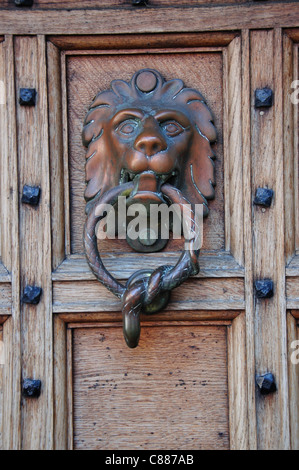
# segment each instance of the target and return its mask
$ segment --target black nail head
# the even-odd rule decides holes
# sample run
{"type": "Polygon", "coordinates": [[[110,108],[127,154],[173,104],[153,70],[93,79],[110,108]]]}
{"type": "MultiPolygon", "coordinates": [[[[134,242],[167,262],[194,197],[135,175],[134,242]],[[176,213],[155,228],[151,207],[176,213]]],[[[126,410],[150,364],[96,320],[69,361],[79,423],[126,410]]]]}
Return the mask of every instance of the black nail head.
{"type": "Polygon", "coordinates": [[[263,279],[265,280],[261,280],[255,281],[255,287],[256,295],[257,297],[262,299],[269,298],[273,297],[274,291],[274,285],[272,280],[268,279],[263,279]]]}
{"type": "Polygon", "coordinates": [[[39,287],[35,286],[26,286],[23,293],[22,302],[24,303],[36,305],[39,303],[41,297],[42,291],[43,290],[39,287]]]}
{"type": "Polygon", "coordinates": [[[33,0],[15,0],[15,5],[19,7],[27,7],[27,6],[29,7],[33,5],[33,0]]]}
{"type": "Polygon", "coordinates": [[[147,0],[132,0],[132,5],[135,6],[143,6],[147,5],[147,0]]]}
{"type": "Polygon", "coordinates": [[[39,204],[41,189],[40,191],[40,187],[37,187],[25,185],[23,188],[22,199],[22,203],[33,205],[33,206],[37,206],[39,204]]]}
{"type": "Polygon", "coordinates": [[[273,393],[277,390],[275,379],[272,373],[266,373],[256,378],[256,381],[262,395],[265,395],[273,393]]]}
{"type": "Polygon", "coordinates": [[[255,90],[255,106],[256,108],[267,107],[271,107],[273,104],[273,91],[269,88],[262,88],[264,89],[259,89],[255,90]]]}
{"type": "Polygon", "coordinates": [[[41,381],[27,378],[28,379],[24,379],[22,389],[22,393],[24,397],[29,398],[37,398],[40,396],[41,390],[41,381]]]}
{"type": "Polygon", "coordinates": [[[264,188],[257,188],[255,197],[254,202],[254,204],[259,205],[266,207],[270,207],[274,193],[272,189],[264,188]]]}
{"type": "Polygon", "coordinates": [[[27,88],[21,88],[20,91],[19,100],[19,104],[23,106],[34,106],[36,103],[36,91],[35,89],[27,88]]]}

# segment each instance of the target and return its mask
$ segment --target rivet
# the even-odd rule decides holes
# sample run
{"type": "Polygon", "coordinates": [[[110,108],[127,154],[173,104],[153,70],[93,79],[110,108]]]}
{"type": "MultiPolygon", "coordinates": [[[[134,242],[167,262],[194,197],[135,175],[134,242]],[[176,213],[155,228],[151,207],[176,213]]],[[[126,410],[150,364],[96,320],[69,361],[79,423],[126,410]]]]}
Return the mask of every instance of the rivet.
{"type": "Polygon", "coordinates": [[[34,186],[24,185],[23,189],[22,198],[22,203],[27,204],[34,206],[37,206],[39,203],[41,190],[39,186],[34,186]]]}
{"type": "Polygon", "coordinates": [[[255,90],[255,106],[256,108],[267,107],[271,107],[273,104],[273,92],[270,88],[266,87],[264,88],[255,90]]]}
{"type": "Polygon", "coordinates": [[[39,303],[42,294],[42,290],[40,287],[36,286],[31,286],[29,285],[25,287],[23,293],[22,302],[24,303],[36,305],[39,303]]]}
{"type": "Polygon", "coordinates": [[[257,188],[255,197],[254,201],[253,201],[255,205],[260,205],[266,207],[270,207],[272,202],[272,197],[273,199],[274,192],[272,189],[259,187],[260,188],[257,188]]]}
{"type": "Polygon", "coordinates": [[[15,0],[15,5],[19,7],[29,7],[33,5],[33,0],[15,0]]]}
{"type": "Polygon", "coordinates": [[[27,88],[22,88],[20,89],[19,100],[19,104],[23,106],[35,106],[36,102],[36,91],[35,89],[27,88]]]}
{"type": "Polygon", "coordinates": [[[262,279],[264,280],[259,280],[255,281],[255,288],[256,296],[261,299],[264,299],[273,297],[274,293],[274,284],[272,280],[270,279],[262,279]]]}
{"type": "Polygon", "coordinates": [[[40,396],[41,390],[41,382],[40,380],[36,380],[29,378],[27,378],[23,380],[22,389],[22,395],[27,398],[37,398],[40,396]]]}
{"type": "Polygon", "coordinates": [[[275,379],[272,373],[267,373],[256,377],[256,382],[262,395],[267,395],[273,393],[278,390],[277,389],[275,379]]]}

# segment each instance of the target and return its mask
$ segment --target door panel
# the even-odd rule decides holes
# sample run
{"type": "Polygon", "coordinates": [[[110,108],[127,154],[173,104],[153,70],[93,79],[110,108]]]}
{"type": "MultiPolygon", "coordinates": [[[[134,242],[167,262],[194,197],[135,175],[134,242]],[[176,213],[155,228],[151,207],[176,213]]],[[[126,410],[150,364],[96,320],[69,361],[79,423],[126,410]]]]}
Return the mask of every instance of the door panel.
{"type": "MultiPolygon", "coordinates": [[[[68,446],[76,448],[148,448],[155,446],[188,448],[246,447],[248,442],[246,401],[244,317],[240,310],[244,309],[243,221],[242,193],[242,164],[241,137],[238,133],[238,120],[241,116],[241,95],[234,95],[240,87],[240,36],[213,35],[209,38],[186,36],[178,48],[175,41],[166,35],[147,39],[147,49],[138,38],[130,41],[126,49],[111,50],[113,41],[106,38],[106,45],[99,39],[91,45],[92,49],[84,49],[81,40],[75,37],[63,41],[53,36],[48,43],[49,91],[51,99],[49,105],[54,117],[50,122],[52,170],[52,211],[53,267],[53,312],[59,316],[57,333],[66,343],[68,369],[57,376],[66,381],[67,392],[64,407],[69,410],[69,417],[56,423],[62,434],[68,428],[68,446]],[[200,259],[201,272],[172,293],[171,301],[165,310],[152,318],[163,323],[142,327],[141,346],[134,352],[127,351],[118,322],[121,320],[120,302],[96,280],[87,265],[83,254],[82,237],[85,207],[83,196],[85,187],[85,154],[81,140],[82,124],[91,101],[98,91],[108,89],[112,79],[130,80],[134,71],[145,67],[156,68],[167,78],[181,78],[185,84],[200,90],[212,110],[218,136],[215,147],[217,184],[215,200],[210,202],[210,216],[204,221],[204,243],[200,259]],[[183,345],[179,347],[179,357],[186,373],[193,368],[205,376],[213,364],[218,364],[207,341],[207,350],[201,354],[194,349],[192,339],[197,330],[213,340],[213,331],[221,332],[219,343],[222,366],[217,367],[220,377],[205,398],[201,399],[199,391],[184,398],[191,402],[189,414],[185,409],[179,425],[174,417],[173,427],[178,429],[177,437],[173,437],[167,432],[168,422],[157,417],[152,424],[154,434],[143,433],[138,410],[146,409],[151,420],[161,400],[162,419],[165,414],[175,416],[180,397],[167,368],[173,362],[177,361],[174,341],[182,336],[183,345]],[[136,390],[129,393],[120,379],[122,364],[132,362],[130,374],[146,363],[159,378],[158,385],[150,377],[145,385],[142,373],[135,374],[136,390]],[[100,363],[104,386],[112,377],[119,390],[99,386],[85,380],[85,371],[91,369],[96,375],[100,363]],[[122,413],[123,397],[129,394],[129,407],[135,410],[127,425],[116,431],[115,425],[116,413],[123,424],[128,411],[122,413]],[[213,419],[206,414],[206,399],[211,400],[217,411],[213,419]],[[193,363],[189,350],[206,357],[206,366],[196,357],[193,363]],[[234,396],[235,382],[242,376],[242,383],[239,387],[240,400],[234,396]],[[152,389],[153,401],[149,403],[143,391],[145,386],[152,389]],[[159,349],[165,358],[165,368],[159,371],[159,349]],[[166,399],[169,389],[174,389],[174,403],[169,404],[166,399]],[[109,340],[105,349],[98,336],[103,332],[109,340]],[[197,414],[204,416],[197,430],[193,427],[197,414]],[[189,327],[181,325],[178,321],[192,321],[189,327]],[[64,192],[64,207],[57,201],[64,192]],[[113,351],[113,361],[107,359],[107,352],[113,351]],[[208,325],[197,325],[197,321],[208,321],[208,325]],[[90,410],[95,418],[90,427],[90,410]],[[104,322],[109,322],[98,328],[95,322],[104,322]],[[227,353],[227,329],[230,355],[227,353]],[[58,129],[58,141],[53,137],[58,129]],[[223,390],[218,396],[217,386],[223,390]],[[210,427],[203,426],[209,420],[210,427]],[[134,434],[134,446],[130,437],[134,434]],[[232,425],[238,421],[237,429],[232,425]],[[224,136],[229,127],[231,132],[224,136]]],[[[124,240],[105,240],[100,245],[105,265],[117,279],[125,281],[137,270],[176,262],[182,246],[180,241],[172,240],[161,253],[150,254],[134,253],[124,240]]],[[[56,416],[62,411],[59,403],[56,416]]],[[[62,352],[58,343],[58,356],[62,352]]]]}
{"type": "Polygon", "coordinates": [[[74,449],[132,449],[132,442],[135,449],[227,449],[229,445],[227,365],[227,338],[225,326],[196,326],[196,324],[183,325],[171,323],[142,326],[142,338],[137,349],[131,350],[124,345],[121,326],[113,325],[96,328],[85,328],[80,325],[74,325],[72,351],[73,365],[74,449]]]}
{"type": "MultiPolygon", "coordinates": [[[[66,71],[69,149],[70,195],[70,253],[83,253],[83,241],[82,236],[85,219],[85,202],[82,196],[85,189],[85,160],[81,137],[82,127],[88,108],[94,97],[101,90],[109,89],[112,77],[130,82],[133,72],[145,68],[152,68],[158,70],[166,79],[179,78],[183,80],[185,85],[200,90],[207,101],[208,106],[212,111],[217,133],[217,145],[212,147],[216,157],[215,163],[217,176],[216,197],[209,205],[211,209],[210,215],[205,222],[204,243],[204,250],[223,250],[225,243],[224,223],[223,154],[223,57],[222,50],[208,51],[191,51],[186,48],[179,51],[175,49],[157,53],[153,51],[117,51],[117,55],[106,52],[80,52],[79,56],[72,51],[65,54],[66,71]]],[[[125,241],[111,239],[101,242],[103,252],[113,251],[118,252],[131,251],[125,241]]],[[[171,252],[174,248],[170,243],[166,250],[171,252]]]]}
{"type": "MultiPolygon", "coordinates": [[[[204,243],[201,262],[202,271],[198,276],[216,277],[211,288],[197,296],[207,300],[211,308],[223,309],[226,300],[238,310],[243,304],[243,237],[242,190],[242,152],[241,139],[238,133],[238,120],[241,116],[241,95],[235,95],[236,89],[240,89],[240,38],[233,35],[220,35],[216,37],[212,34],[209,41],[210,46],[200,46],[207,43],[207,38],[186,36],[180,45],[188,44],[185,48],[170,47],[172,39],[166,35],[147,39],[147,50],[143,49],[138,38],[131,40],[127,49],[114,52],[110,49],[112,42],[107,39],[106,45],[98,38],[97,49],[83,50],[81,39],[74,37],[63,42],[61,38],[52,38],[48,43],[49,86],[51,118],[50,123],[52,171],[52,246],[54,271],[53,275],[55,312],[72,311],[94,311],[109,308],[114,311],[117,303],[111,294],[106,308],[101,301],[96,308],[95,298],[106,299],[106,294],[100,284],[88,282],[94,279],[88,268],[83,254],[82,237],[85,207],[84,199],[85,177],[84,166],[85,158],[81,140],[82,124],[89,105],[96,93],[109,87],[112,78],[130,79],[133,71],[145,67],[156,67],[167,77],[180,77],[188,84],[201,90],[213,112],[218,135],[217,143],[214,149],[217,180],[215,201],[210,201],[211,213],[204,223],[204,243]],[[66,306],[71,289],[76,287],[70,281],[87,281],[88,296],[83,296],[82,306],[72,305],[66,306]],[[224,287],[221,278],[240,277],[237,282],[227,280],[224,287]],[[223,133],[229,126],[231,130],[224,143],[223,133]],[[231,179],[224,184],[225,178],[229,173],[231,179]],[[160,51],[156,52],[156,45],[160,43],[160,51]],[[56,87],[61,80],[61,90],[56,87]],[[64,193],[64,205],[60,202],[64,193]],[[76,45],[79,51],[73,50],[76,45]],[[55,138],[56,131],[60,134],[55,138]]],[[[127,279],[141,265],[145,268],[152,268],[164,263],[165,257],[169,260],[176,260],[183,244],[176,240],[171,240],[163,252],[150,255],[134,253],[124,240],[105,240],[100,243],[106,267],[119,279],[127,279]],[[117,254],[118,263],[114,261],[117,254]]]]}

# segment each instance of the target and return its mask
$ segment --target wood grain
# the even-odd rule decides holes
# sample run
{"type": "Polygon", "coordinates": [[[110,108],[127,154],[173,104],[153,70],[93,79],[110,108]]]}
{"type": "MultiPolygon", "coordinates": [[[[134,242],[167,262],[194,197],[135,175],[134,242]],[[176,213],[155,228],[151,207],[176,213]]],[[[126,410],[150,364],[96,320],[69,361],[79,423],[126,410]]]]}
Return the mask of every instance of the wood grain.
{"type": "Polygon", "coordinates": [[[143,9],[139,8],[133,8],[122,9],[118,11],[113,8],[101,10],[100,15],[98,9],[74,10],[52,10],[50,15],[40,10],[28,10],[18,9],[1,11],[0,30],[5,34],[27,34],[31,35],[40,34],[52,35],[79,34],[88,34],[99,31],[103,34],[137,33],[184,32],[234,30],[240,30],[246,28],[253,28],[258,29],[278,27],[292,28],[298,26],[299,12],[298,2],[284,1],[277,2],[248,2],[243,5],[223,5],[190,7],[186,6],[174,8],[168,8],[164,7],[143,9]]]}
{"type": "Polygon", "coordinates": [[[51,189],[51,224],[52,246],[52,268],[53,270],[63,261],[65,254],[64,205],[64,177],[63,154],[63,141],[62,102],[61,76],[60,55],[58,50],[52,43],[47,42],[47,70],[48,94],[49,136],[50,166],[51,189]]]}
{"type": "Polygon", "coordinates": [[[130,34],[125,36],[119,34],[109,35],[67,36],[49,36],[48,39],[61,50],[71,51],[74,50],[76,51],[81,50],[85,51],[90,50],[123,50],[138,49],[146,47],[159,51],[164,48],[196,47],[226,46],[239,34],[236,32],[217,32],[211,31],[207,33],[203,32],[192,33],[188,33],[181,35],[171,33],[165,34],[130,34]]]}
{"type": "Polygon", "coordinates": [[[287,308],[291,308],[298,309],[299,307],[299,282],[298,277],[291,277],[286,279],[286,290],[287,304],[287,308]]]}
{"type": "Polygon", "coordinates": [[[3,409],[4,405],[3,398],[3,391],[4,365],[5,359],[4,354],[3,333],[3,329],[0,325],[0,449],[3,449],[3,429],[4,431],[3,422],[3,409]]]}
{"type": "Polygon", "coordinates": [[[294,55],[293,51],[294,45],[292,40],[285,33],[283,36],[283,71],[284,103],[284,189],[285,199],[284,203],[285,207],[285,244],[286,260],[287,264],[291,260],[295,253],[296,247],[296,211],[295,190],[296,182],[295,159],[296,152],[294,139],[296,132],[295,120],[296,106],[292,105],[291,94],[294,90],[291,88],[291,84],[295,78],[294,55]]]}
{"type": "Polygon", "coordinates": [[[229,412],[230,434],[230,450],[244,450],[249,449],[249,433],[248,410],[248,393],[247,378],[246,355],[246,323],[245,314],[243,311],[232,323],[227,329],[228,337],[228,376],[229,398],[229,412]]]}
{"type": "Polygon", "coordinates": [[[13,36],[5,36],[5,42],[1,45],[4,49],[6,104],[6,130],[8,138],[7,143],[6,165],[0,169],[7,174],[10,183],[9,192],[9,199],[5,200],[6,210],[10,207],[9,226],[9,239],[5,255],[6,264],[11,268],[11,288],[12,292],[11,307],[12,316],[3,324],[3,335],[5,339],[5,358],[3,400],[5,405],[3,411],[3,424],[5,431],[3,438],[3,449],[17,450],[21,448],[21,326],[20,303],[20,270],[19,247],[19,228],[18,205],[19,201],[18,180],[17,137],[15,88],[15,72],[13,36]],[[9,173],[5,167],[9,163],[9,173]]]}
{"type": "Polygon", "coordinates": [[[38,209],[20,204],[20,247],[21,281],[22,290],[27,285],[37,285],[43,289],[41,300],[38,305],[22,304],[22,375],[23,379],[28,377],[42,380],[42,393],[38,400],[22,400],[22,449],[51,449],[53,445],[53,381],[52,372],[53,368],[52,345],[51,274],[50,213],[48,131],[47,88],[45,37],[32,38],[28,37],[15,37],[16,90],[22,87],[29,87],[37,89],[37,103],[35,107],[17,107],[17,119],[22,125],[18,127],[18,145],[19,179],[20,189],[25,184],[41,186],[42,195],[38,209]]]}
{"type": "MultiPolygon", "coordinates": [[[[214,311],[200,310],[198,311],[164,311],[151,316],[145,315],[141,315],[141,324],[157,324],[157,322],[169,322],[174,325],[177,322],[192,322],[192,324],[214,325],[219,324],[223,325],[225,324],[229,325],[231,321],[238,317],[241,313],[241,311],[235,310],[216,310],[214,311]]],[[[121,324],[122,320],[122,314],[119,310],[115,312],[80,313],[63,313],[57,315],[62,321],[74,328],[76,324],[79,328],[83,323],[85,328],[96,324],[98,325],[102,323],[119,326],[117,323],[121,324]]]]}
{"type": "MultiPolygon", "coordinates": [[[[220,0],[182,0],[179,5],[165,0],[150,0],[149,8],[132,8],[127,0],[65,2],[37,0],[32,9],[17,9],[12,0],[0,2],[0,32],[33,36],[0,39],[0,79],[5,81],[7,102],[5,107],[0,106],[0,159],[1,244],[0,285],[0,340],[4,338],[6,363],[0,370],[0,448],[51,448],[94,447],[127,446],[132,432],[146,447],[219,448],[299,449],[298,368],[290,362],[291,341],[298,340],[299,296],[298,163],[298,110],[289,101],[291,80],[298,78],[299,2],[254,2],[232,1],[226,4],[220,0]],[[169,308],[151,318],[144,316],[141,350],[129,351],[123,345],[119,302],[95,280],[82,254],[81,236],[83,223],[84,151],[79,143],[82,121],[94,93],[108,86],[114,75],[129,79],[133,68],[148,65],[151,60],[169,77],[182,75],[188,85],[197,84],[210,100],[220,131],[217,154],[217,175],[225,175],[224,184],[218,179],[219,206],[215,205],[211,221],[205,223],[206,245],[200,256],[201,273],[174,292],[169,308]],[[21,401],[21,364],[24,376],[33,375],[43,381],[42,397],[34,402],[21,401]],[[42,201],[38,210],[18,205],[19,193],[29,180],[42,186],[42,201]],[[39,283],[44,289],[41,305],[34,307],[20,306],[20,262],[22,288],[29,282],[39,283]],[[269,371],[276,376],[278,392],[268,397],[255,396],[255,374],[269,371]],[[254,89],[268,85],[274,89],[274,107],[262,114],[253,107],[254,89]],[[264,301],[253,299],[253,280],[265,277],[273,278],[275,286],[274,298],[264,301]],[[275,192],[272,208],[263,211],[252,204],[256,186],[270,186],[275,192]],[[35,86],[39,92],[36,109],[21,109],[17,102],[19,86],[35,86]],[[71,204],[73,218],[69,220],[68,175],[69,155],[71,166],[71,204]],[[54,280],[54,310],[61,313],[55,317],[52,331],[51,284],[54,280]],[[192,381],[211,376],[211,381],[192,390],[192,381]],[[126,428],[127,409],[124,396],[129,399],[131,426],[126,428]],[[177,433],[165,431],[166,416],[177,433]],[[169,365],[174,365],[182,371],[169,376],[169,365]],[[179,410],[183,398],[189,400],[187,409],[179,410]],[[162,394],[161,422],[156,416],[162,394]],[[35,38],[36,33],[51,35],[47,43],[44,37],[35,38]],[[52,221],[52,248],[50,241],[50,205],[52,221]],[[119,412],[124,433],[117,428],[119,412]],[[283,32],[272,27],[294,27],[283,32]]],[[[177,254],[171,252],[142,257],[117,244],[106,248],[105,263],[118,279],[126,279],[144,264],[152,267],[177,260],[177,254]]]]}
{"type": "MultiPolygon", "coordinates": [[[[244,308],[244,283],[242,279],[234,278],[229,278],[224,280],[215,278],[196,280],[190,279],[178,288],[173,290],[171,294],[171,301],[165,310],[198,310],[202,309],[213,310],[238,310],[244,308]]],[[[110,312],[121,310],[121,304],[119,300],[103,286],[97,281],[86,281],[76,282],[55,282],[53,285],[53,309],[54,313],[73,312],[110,312]]]]}
{"type": "Polygon", "coordinates": [[[291,277],[299,277],[299,256],[297,255],[293,257],[290,262],[286,267],[286,276],[291,277]]]}
{"type": "Polygon", "coordinates": [[[247,377],[248,390],[247,394],[248,400],[248,419],[249,449],[253,450],[257,448],[257,434],[256,417],[255,390],[256,386],[255,381],[255,325],[254,321],[255,317],[253,291],[253,260],[252,251],[253,247],[252,232],[252,205],[251,172],[251,120],[250,77],[250,32],[246,30],[242,32],[242,143],[243,165],[243,189],[244,211],[244,250],[245,272],[245,284],[246,314],[245,318],[246,324],[246,355],[247,377]]]}
{"type": "MultiPolygon", "coordinates": [[[[292,450],[299,450],[299,404],[298,400],[299,392],[299,375],[298,364],[292,362],[292,354],[298,349],[299,333],[298,321],[294,317],[290,311],[287,314],[287,321],[288,343],[288,361],[289,383],[290,416],[290,424],[291,442],[291,446],[292,450]],[[295,349],[293,343],[295,340],[295,349]]],[[[296,354],[296,359],[298,356],[296,354]]],[[[296,313],[298,314],[298,310],[296,313]]]]}
{"type": "Polygon", "coordinates": [[[68,329],[67,332],[67,358],[66,356],[67,362],[66,366],[67,378],[67,427],[68,425],[67,434],[67,445],[68,450],[73,450],[74,432],[74,419],[73,414],[74,410],[73,397],[74,393],[73,382],[73,339],[72,330],[68,329]]]}
{"type": "Polygon", "coordinates": [[[1,206],[0,217],[0,259],[9,270],[11,270],[11,261],[10,222],[10,212],[11,208],[10,203],[10,184],[11,182],[10,167],[8,155],[8,141],[9,137],[8,130],[8,110],[10,105],[7,94],[6,69],[5,45],[2,41],[0,44],[0,118],[1,125],[0,130],[0,163],[1,167],[0,178],[0,202],[1,206]]]}
{"type": "MultiPolygon", "coordinates": [[[[124,252],[115,254],[103,253],[102,259],[105,266],[117,279],[128,279],[131,275],[142,267],[144,269],[155,269],[159,266],[166,264],[175,265],[179,258],[179,252],[151,253],[152,254],[128,253],[124,252]]],[[[225,252],[202,252],[199,257],[200,271],[194,278],[218,277],[220,278],[233,277],[244,277],[244,270],[234,259],[231,255],[225,252]]],[[[94,280],[95,278],[88,265],[85,256],[79,255],[73,255],[65,259],[65,260],[52,274],[53,281],[65,281],[94,280]]]]}
{"type": "Polygon", "coordinates": [[[4,265],[0,262],[0,283],[4,282],[11,282],[11,275],[7,270],[4,265]]]}
{"type": "MultiPolygon", "coordinates": [[[[299,124],[299,114],[298,105],[294,107],[294,161],[294,171],[295,179],[294,183],[295,219],[295,244],[297,256],[299,249],[299,188],[299,130],[298,132],[299,124]]],[[[298,80],[299,66],[299,49],[297,44],[293,49],[294,59],[294,63],[293,76],[294,80],[298,80]]]]}
{"type": "Polygon", "coordinates": [[[243,266],[244,260],[243,233],[243,197],[242,152],[242,134],[240,131],[240,123],[242,119],[241,108],[242,110],[242,96],[241,37],[236,37],[225,50],[224,63],[224,80],[225,84],[224,103],[224,129],[223,133],[224,137],[224,187],[225,209],[225,247],[227,251],[231,252],[238,263],[243,266]]]}
{"type": "Polygon", "coordinates": [[[10,315],[11,313],[12,292],[11,291],[11,283],[0,283],[0,315],[10,315]]]}
{"type": "Polygon", "coordinates": [[[172,327],[161,328],[143,328],[140,344],[136,350],[129,350],[123,343],[122,328],[75,329],[73,335],[74,438],[74,448],[79,449],[199,449],[227,449],[229,444],[228,427],[227,372],[226,327],[172,327]]]}
{"type": "Polygon", "coordinates": [[[257,207],[253,207],[252,211],[253,225],[253,259],[254,279],[272,278],[276,289],[273,298],[268,300],[255,299],[255,341],[256,373],[260,375],[269,371],[276,377],[278,392],[266,398],[257,393],[256,399],[257,411],[258,449],[288,449],[290,445],[289,436],[289,419],[288,400],[285,392],[287,386],[286,339],[286,309],[284,291],[285,287],[284,230],[283,207],[283,141],[282,134],[283,130],[282,115],[283,111],[282,88],[282,46],[281,31],[261,31],[251,32],[251,102],[252,106],[251,119],[251,129],[252,193],[254,194],[257,187],[268,187],[273,189],[275,193],[275,200],[272,208],[266,212],[257,207]],[[273,89],[275,96],[274,106],[261,113],[259,108],[254,109],[254,95],[255,89],[268,86],[273,89]]]}
{"type": "Polygon", "coordinates": [[[54,358],[53,364],[54,370],[54,393],[55,399],[53,404],[54,420],[54,450],[63,450],[68,448],[68,414],[67,391],[67,342],[66,323],[57,315],[55,315],[53,321],[53,330],[54,338],[53,336],[54,358]]]}

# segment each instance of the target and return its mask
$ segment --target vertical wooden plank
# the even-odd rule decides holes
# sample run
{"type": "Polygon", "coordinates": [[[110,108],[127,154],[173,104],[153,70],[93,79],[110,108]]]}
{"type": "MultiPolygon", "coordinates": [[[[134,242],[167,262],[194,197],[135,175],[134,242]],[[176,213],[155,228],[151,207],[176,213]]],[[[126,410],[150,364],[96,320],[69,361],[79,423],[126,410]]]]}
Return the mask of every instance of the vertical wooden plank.
{"type": "Polygon", "coordinates": [[[0,327],[0,450],[3,449],[3,397],[3,382],[4,362],[5,361],[4,354],[3,331],[2,326],[0,326],[0,327]]]}
{"type": "Polygon", "coordinates": [[[295,131],[294,124],[294,108],[298,108],[291,101],[291,94],[294,90],[290,87],[293,80],[293,67],[294,63],[293,46],[292,40],[285,34],[283,37],[283,79],[284,101],[284,172],[285,182],[284,186],[285,202],[285,244],[286,262],[288,263],[295,254],[295,230],[296,226],[295,215],[295,182],[296,174],[294,171],[294,135],[295,131]]]}
{"type": "Polygon", "coordinates": [[[229,414],[230,436],[230,446],[231,450],[245,450],[249,448],[249,437],[248,408],[247,385],[246,350],[246,325],[245,312],[236,317],[228,328],[228,375],[229,397],[229,414]]]}
{"type": "Polygon", "coordinates": [[[276,316],[277,314],[276,336],[279,341],[275,346],[277,351],[278,385],[280,419],[282,423],[280,442],[283,449],[290,449],[289,401],[288,396],[288,373],[287,350],[287,319],[286,302],[285,255],[285,231],[284,216],[285,212],[284,199],[284,139],[283,128],[284,119],[283,114],[284,110],[283,103],[283,50],[282,31],[279,27],[274,30],[274,85],[275,93],[274,110],[275,114],[274,127],[275,174],[276,176],[274,189],[275,193],[276,217],[275,225],[276,238],[274,246],[277,258],[276,263],[277,275],[276,287],[277,307],[276,316]]]}
{"type": "Polygon", "coordinates": [[[22,304],[21,309],[22,333],[22,378],[40,379],[42,383],[42,389],[41,396],[35,400],[22,398],[22,449],[51,449],[53,445],[53,376],[52,338],[51,281],[50,211],[49,171],[48,128],[46,53],[45,41],[44,37],[15,37],[16,88],[17,93],[21,87],[37,89],[37,99],[36,106],[17,106],[18,132],[19,185],[21,190],[24,184],[40,186],[42,191],[39,206],[35,208],[24,204],[20,204],[20,244],[21,286],[22,290],[28,285],[35,285],[42,288],[42,296],[38,305],[22,304]]]}
{"type": "Polygon", "coordinates": [[[69,162],[68,151],[69,147],[68,142],[68,112],[67,89],[67,72],[66,68],[67,66],[66,62],[67,58],[63,51],[61,54],[61,73],[62,95],[62,111],[63,133],[63,163],[64,185],[64,215],[65,237],[65,254],[67,255],[71,254],[71,225],[70,202],[70,193],[69,170],[69,162]]]}
{"type": "Polygon", "coordinates": [[[264,396],[257,391],[256,400],[257,411],[258,449],[289,449],[289,431],[288,396],[286,349],[286,324],[285,279],[283,196],[283,124],[282,119],[283,111],[282,88],[282,39],[280,30],[271,31],[251,31],[251,98],[252,102],[251,129],[252,193],[254,194],[257,187],[268,187],[273,189],[275,194],[272,206],[267,211],[257,206],[252,207],[253,231],[253,268],[254,280],[270,278],[274,283],[274,296],[269,299],[255,299],[255,343],[256,371],[258,375],[268,372],[274,373],[277,384],[277,393],[264,396]],[[254,98],[255,90],[267,86],[272,88],[275,95],[273,107],[262,110],[254,107],[254,98]]]}
{"type": "Polygon", "coordinates": [[[73,450],[73,350],[72,352],[73,344],[73,331],[69,328],[67,331],[67,401],[68,423],[68,431],[67,435],[68,441],[68,450],[73,450]]]}
{"type": "MultiPolygon", "coordinates": [[[[3,245],[4,239],[5,221],[6,217],[3,217],[6,208],[7,190],[4,176],[8,165],[5,165],[5,159],[7,156],[7,131],[6,108],[6,95],[5,86],[6,82],[5,73],[5,52],[3,43],[0,43],[0,165],[1,169],[0,178],[0,205],[1,209],[0,214],[0,263],[1,261],[1,254],[4,253],[3,245]]],[[[3,332],[2,326],[0,326],[0,450],[3,450],[3,379],[4,357],[3,332]]]]}
{"type": "Polygon", "coordinates": [[[66,450],[68,447],[67,432],[68,434],[68,416],[67,385],[67,336],[66,325],[57,314],[54,317],[54,394],[55,398],[54,403],[54,450],[66,450]]]}
{"type": "MultiPolygon", "coordinates": [[[[298,348],[297,343],[295,343],[295,349],[292,344],[295,341],[299,341],[299,328],[296,320],[290,312],[288,312],[287,317],[288,345],[288,361],[289,383],[290,416],[291,447],[292,450],[299,450],[299,399],[298,401],[299,393],[299,364],[296,364],[296,362],[292,361],[292,355],[298,348]]],[[[298,357],[297,353],[295,359],[298,357]]]]}
{"type": "Polygon", "coordinates": [[[51,193],[51,217],[52,239],[52,265],[54,271],[64,259],[65,255],[65,233],[64,210],[64,169],[63,146],[62,98],[61,93],[61,79],[60,50],[48,41],[47,46],[47,67],[49,107],[49,132],[50,154],[51,193]]]}
{"type": "Polygon", "coordinates": [[[230,183],[229,179],[230,167],[229,142],[229,135],[230,131],[229,124],[230,94],[229,93],[230,89],[229,84],[229,61],[228,57],[227,48],[223,48],[222,54],[223,58],[223,112],[224,116],[223,123],[223,145],[224,161],[223,165],[224,179],[223,183],[224,201],[224,220],[225,250],[229,252],[231,251],[231,235],[230,212],[230,208],[232,204],[230,190],[230,183]]]}
{"type": "Polygon", "coordinates": [[[1,209],[0,214],[0,258],[8,270],[11,271],[11,254],[10,231],[11,206],[10,187],[11,180],[10,175],[10,170],[11,166],[10,161],[11,157],[8,152],[9,129],[8,128],[8,113],[11,106],[11,96],[6,95],[8,91],[6,81],[6,70],[5,43],[1,41],[0,46],[0,163],[1,167],[0,178],[0,205],[1,209]]]}
{"type": "Polygon", "coordinates": [[[3,169],[9,182],[9,200],[4,201],[10,212],[6,219],[9,230],[9,238],[6,242],[4,261],[11,270],[12,294],[12,315],[5,323],[3,327],[3,335],[5,339],[5,360],[3,398],[4,405],[3,416],[3,426],[5,430],[3,437],[3,449],[21,449],[21,370],[20,321],[20,287],[19,283],[20,277],[19,248],[18,189],[18,173],[15,96],[15,83],[14,52],[13,37],[9,35],[5,37],[4,47],[6,103],[5,109],[6,115],[6,131],[5,137],[7,138],[5,157],[5,164],[3,169]],[[5,169],[8,165],[9,170],[5,169]]]}
{"type": "Polygon", "coordinates": [[[240,124],[242,120],[242,97],[241,56],[241,37],[236,37],[229,45],[224,56],[225,64],[224,77],[225,75],[225,83],[224,110],[225,114],[224,123],[224,139],[227,141],[224,143],[225,179],[225,195],[227,219],[226,220],[226,236],[227,248],[242,266],[244,262],[243,235],[243,186],[242,163],[242,134],[240,131],[240,124]],[[238,204],[233,202],[238,200],[238,204]]]}
{"type": "MultiPolygon", "coordinates": [[[[298,105],[294,105],[294,135],[294,164],[295,186],[294,190],[295,210],[295,243],[296,253],[299,254],[299,192],[299,130],[299,112],[298,105]]],[[[299,48],[297,43],[293,47],[294,62],[293,71],[293,80],[298,80],[299,68],[299,48]]]]}
{"type": "Polygon", "coordinates": [[[243,190],[244,212],[244,246],[245,268],[245,288],[246,310],[246,346],[247,358],[246,362],[247,368],[248,394],[248,415],[249,437],[249,448],[253,450],[257,448],[256,419],[255,390],[255,361],[254,320],[253,283],[252,235],[252,228],[251,211],[252,207],[251,192],[251,154],[250,150],[251,134],[251,124],[250,111],[251,107],[250,98],[250,39],[248,30],[242,31],[242,130],[243,172],[243,190]]]}
{"type": "MultiPolygon", "coordinates": [[[[225,86],[225,120],[226,126],[223,134],[227,136],[225,146],[226,176],[228,196],[229,203],[228,209],[230,229],[228,229],[230,250],[235,258],[240,264],[244,263],[243,213],[244,209],[243,198],[243,182],[242,165],[243,161],[242,142],[244,136],[240,130],[240,125],[242,121],[242,104],[244,109],[242,101],[242,72],[241,37],[236,37],[227,48],[225,72],[226,77],[225,86]],[[230,184],[235,180],[235,185],[230,184]],[[238,201],[236,205],[233,201],[238,201]]],[[[231,449],[248,449],[250,445],[248,414],[248,393],[246,359],[246,320],[244,312],[236,318],[228,329],[228,368],[230,428],[230,443],[231,449]]],[[[245,107],[245,112],[249,109],[245,107]]]]}

